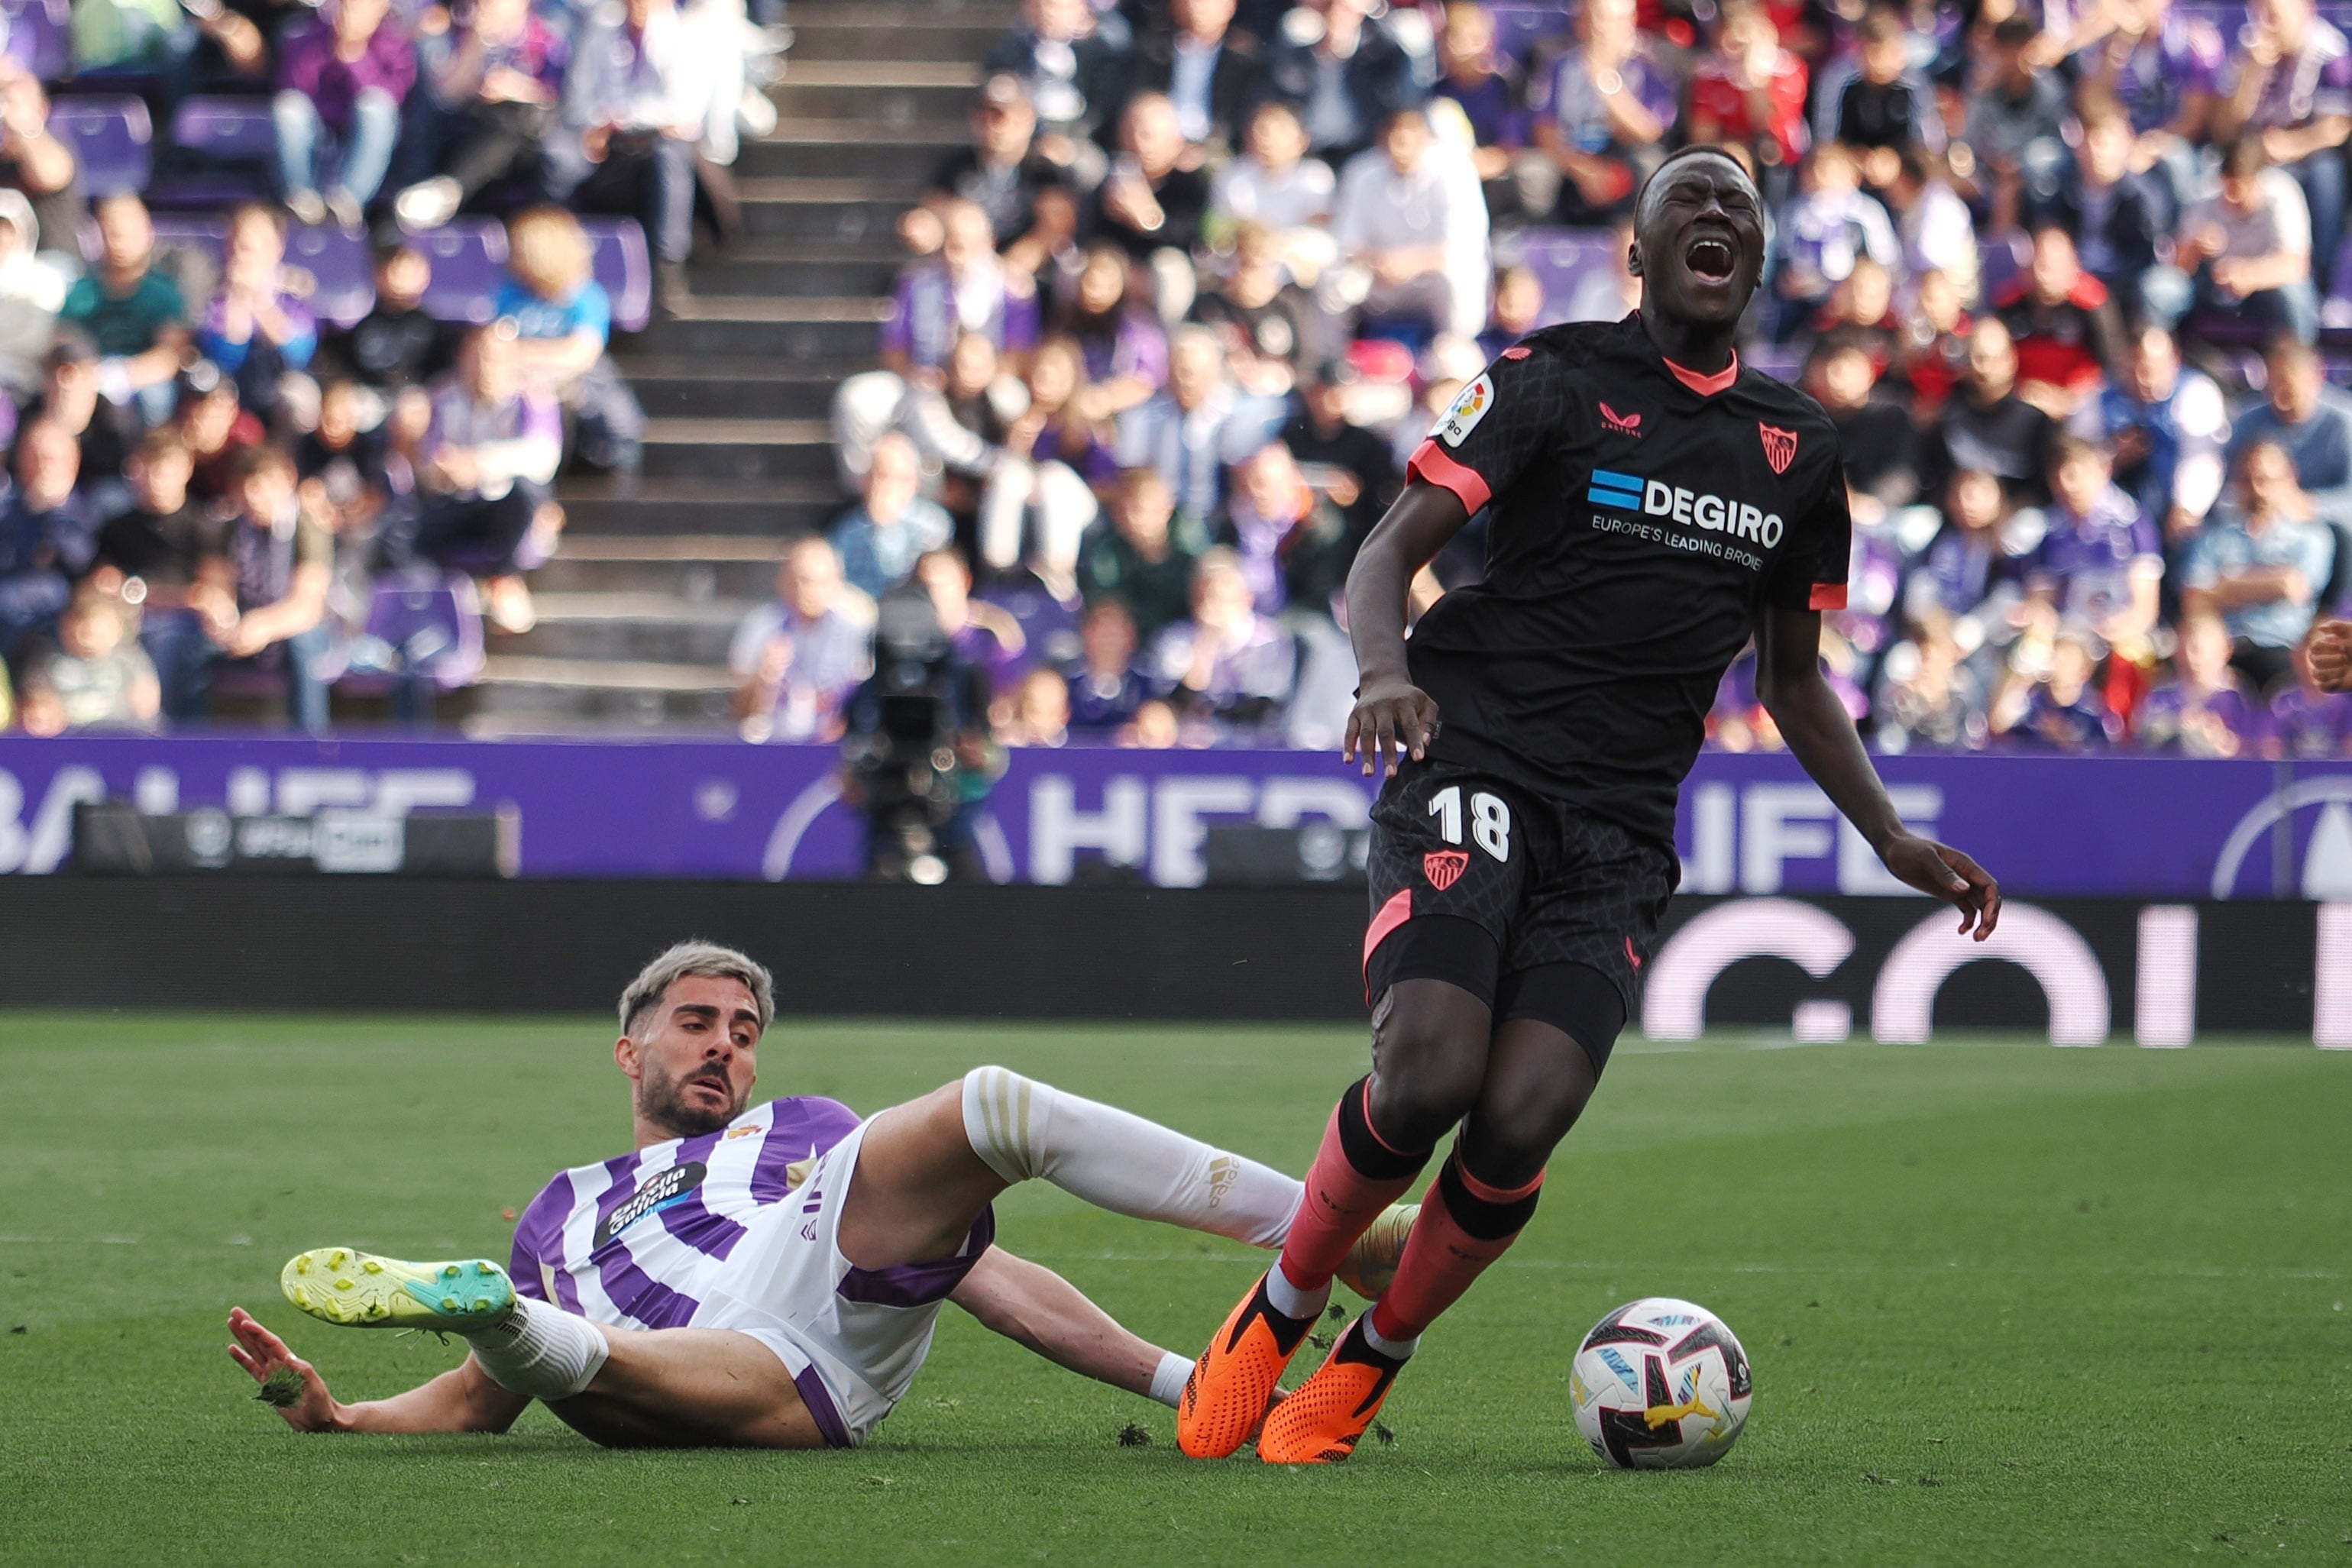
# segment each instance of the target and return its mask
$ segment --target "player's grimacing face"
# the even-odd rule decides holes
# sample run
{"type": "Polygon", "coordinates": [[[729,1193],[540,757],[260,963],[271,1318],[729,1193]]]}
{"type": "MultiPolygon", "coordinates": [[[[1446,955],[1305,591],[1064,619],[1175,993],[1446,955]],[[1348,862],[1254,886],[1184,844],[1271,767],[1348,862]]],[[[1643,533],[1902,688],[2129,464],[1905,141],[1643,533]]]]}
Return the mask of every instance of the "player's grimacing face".
{"type": "Polygon", "coordinates": [[[1643,193],[1637,215],[1633,254],[1649,299],[1668,319],[1718,324],[1738,320],[1760,280],[1765,247],[1764,218],[1756,188],[1738,164],[1724,157],[1693,156],[1666,166],[1643,193]]]}
{"type": "Polygon", "coordinates": [[[756,1051],[761,1031],[755,1000],[741,982],[715,977],[688,977],[673,982],[623,1046],[620,1061],[634,1082],[637,1113],[644,1119],[682,1136],[720,1129],[744,1110],[756,1078],[756,1051]]]}

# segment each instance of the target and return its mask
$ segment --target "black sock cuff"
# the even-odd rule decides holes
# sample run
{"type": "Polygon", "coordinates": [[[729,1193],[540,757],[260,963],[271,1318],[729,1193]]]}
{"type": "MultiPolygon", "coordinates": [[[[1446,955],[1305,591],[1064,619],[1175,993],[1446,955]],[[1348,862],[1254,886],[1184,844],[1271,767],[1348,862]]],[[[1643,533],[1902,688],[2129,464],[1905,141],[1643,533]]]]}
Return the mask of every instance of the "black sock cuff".
{"type": "Polygon", "coordinates": [[[1427,1148],[1418,1153],[1400,1153],[1384,1142],[1371,1129],[1367,1112],[1370,1075],[1345,1090],[1338,1108],[1338,1125],[1342,1150],[1351,1166],[1362,1176],[1372,1180],[1408,1180],[1423,1167],[1432,1151],[1427,1148]]]}
{"type": "Polygon", "coordinates": [[[1442,1166],[1437,1183],[1448,1213],[1463,1232],[1479,1241],[1498,1241],[1511,1237],[1524,1228],[1534,1213],[1540,1192],[1540,1186],[1517,1198],[1500,1203],[1475,1196],[1465,1180],[1461,1155],[1457,1146],[1442,1166]]]}

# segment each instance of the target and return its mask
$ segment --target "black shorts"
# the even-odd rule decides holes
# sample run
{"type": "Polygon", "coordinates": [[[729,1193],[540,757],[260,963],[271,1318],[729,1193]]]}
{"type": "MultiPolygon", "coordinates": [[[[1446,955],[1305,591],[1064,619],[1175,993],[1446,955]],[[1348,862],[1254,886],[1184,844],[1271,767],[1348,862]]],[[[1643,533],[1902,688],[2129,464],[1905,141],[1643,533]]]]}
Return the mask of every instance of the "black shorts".
{"type": "Polygon", "coordinates": [[[1642,970],[1654,949],[1659,922],[1680,874],[1675,855],[1615,824],[1475,771],[1428,763],[1410,764],[1387,784],[1373,810],[1368,865],[1371,915],[1363,953],[1368,1004],[1402,979],[1437,978],[1467,989],[1490,1004],[1496,1019],[1532,1016],[1570,1033],[1601,1064],[1619,1028],[1638,1012],[1642,970]]]}

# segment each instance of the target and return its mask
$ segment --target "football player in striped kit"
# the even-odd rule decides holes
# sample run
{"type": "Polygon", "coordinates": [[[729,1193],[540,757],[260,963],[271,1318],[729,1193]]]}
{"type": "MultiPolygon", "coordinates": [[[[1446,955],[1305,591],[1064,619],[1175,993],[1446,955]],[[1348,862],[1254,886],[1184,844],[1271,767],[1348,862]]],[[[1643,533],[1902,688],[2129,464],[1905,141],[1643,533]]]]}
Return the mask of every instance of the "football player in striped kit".
{"type": "MultiPolygon", "coordinates": [[[[1043,1178],[1097,1206],[1269,1248],[1281,1245],[1303,1188],[1295,1178],[1112,1108],[990,1066],[867,1120],[834,1100],[799,1096],[751,1104],[759,1047],[774,1014],[771,976],[745,955],[705,944],[680,944],[648,965],[622,996],[615,1061],[633,1086],[634,1151],[559,1174],[520,1216],[508,1265],[483,1260],[417,1264],[335,1247],[299,1254],[280,1277],[287,1298],[307,1313],[343,1326],[433,1329],[462,1335],[472,1351],[464,1364],[391,1399],[344,1404],[314,1369],[241,1307],[231,1312],[232,1354],[297,1430],[504,1431],[535,1397],[600,1443],[856,1447],[904,1395],[927,1354],[940,1303],[952,1300],[988,1326],[1070,1369],[1173,1406],[1192,1364],[1129,1333],[1060,1276],[995,1248],[992,1199],[1015,1181],[1043,1178]]],[[[1402,1249],[1412,1210],[1401,1208],[1356,1251],[1352,1281],[1375,1295],[1402,1249]]]]}

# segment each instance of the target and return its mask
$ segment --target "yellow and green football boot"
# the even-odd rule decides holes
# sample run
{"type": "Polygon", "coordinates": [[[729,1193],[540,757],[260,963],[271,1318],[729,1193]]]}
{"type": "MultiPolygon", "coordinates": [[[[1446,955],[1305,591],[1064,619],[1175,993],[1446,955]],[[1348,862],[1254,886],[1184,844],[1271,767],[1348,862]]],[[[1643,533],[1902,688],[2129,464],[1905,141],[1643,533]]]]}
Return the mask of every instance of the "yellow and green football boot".
{"type": "Polygon", "coordinates": [[[373,1256],[347,1248],[323,1248],[302,1252],[289,1261],[281,1273],[281,1290],[290,1303],[313,1317],[341,1326],[468,1332],[493,1326],[512,1313],[517,1296],[503,1267],[488,1260],[434,1262],[412,1262],[373,1256]]]}
{"type": "Polygon", "coordinates": [[[1391,1204],[1352,1246],[1337,1271],[1338,1279],[1361,1298],[1376,1301],[1393,1281],[1406,1242],[1420,1211],[1420,1204],[1391,1204]]]}

